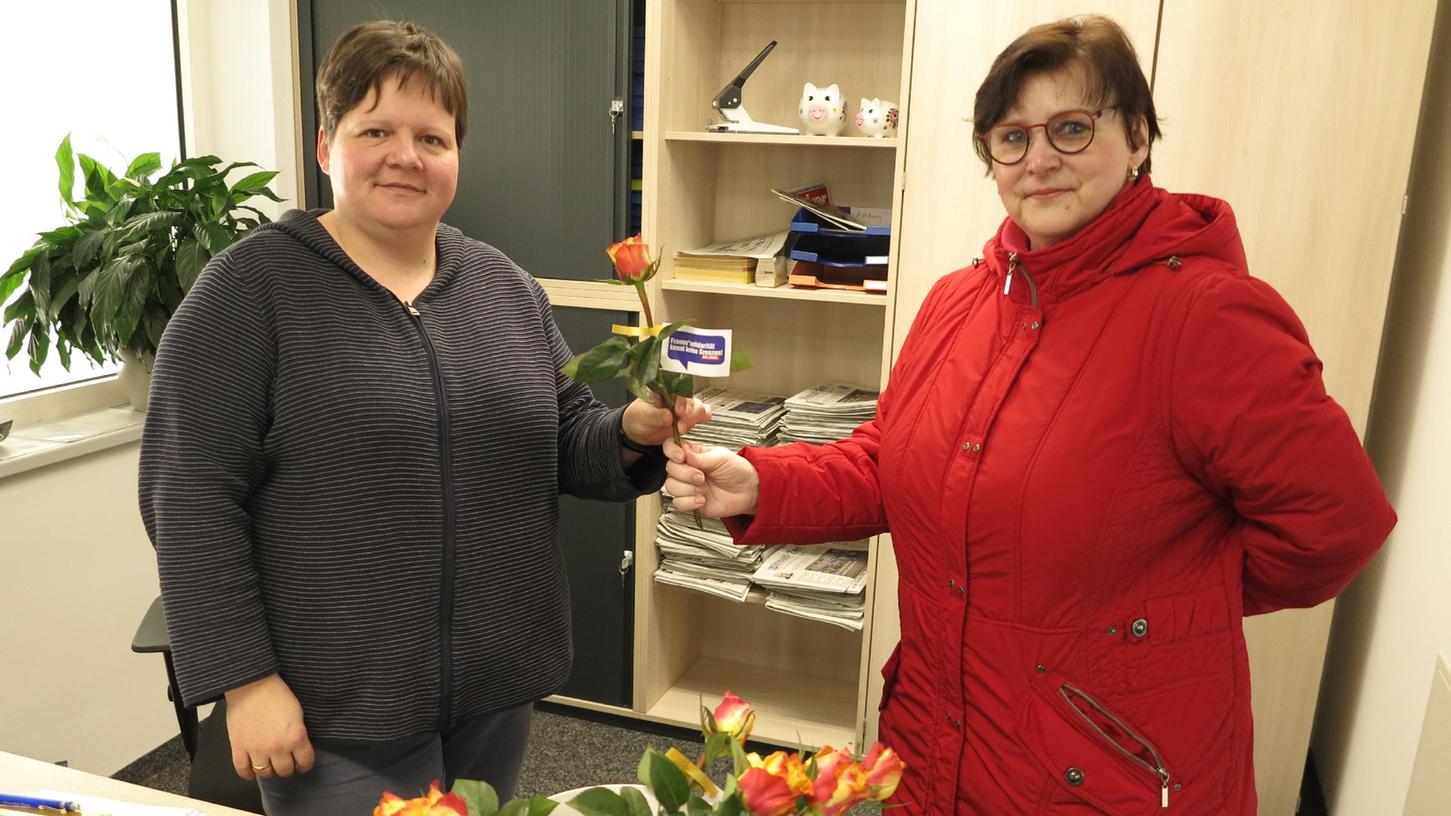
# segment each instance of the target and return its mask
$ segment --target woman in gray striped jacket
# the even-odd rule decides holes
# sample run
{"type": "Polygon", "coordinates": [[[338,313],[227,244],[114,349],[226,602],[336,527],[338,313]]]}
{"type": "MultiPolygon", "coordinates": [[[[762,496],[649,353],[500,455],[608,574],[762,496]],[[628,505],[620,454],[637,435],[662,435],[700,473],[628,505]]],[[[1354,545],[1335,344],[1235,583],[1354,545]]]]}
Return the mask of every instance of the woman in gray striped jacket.
{"type": "MultiPolygon", "coordinates": [[[[669,435],[670,412],[639,401],[613,411],[559,372],[570,356],[541,287],[501,253],[440,222],[454,197],[468,110],[458,55],[433,34],[413,24],[380,21],[351,28],[332,47],[318,72],[318,161],[331,182],[335,209],[290,212],[212,259],[180,307],[160,343],[142,446],[140,492],[142,513],[157,554],[178,682],[187,705],[226,696],[234,766],[243,778],[258,778],[267,814],[369,813],[384,788],[410,795],[436,778],[485,778],[507,797],[517,779],[532,701],[557,690],[570,671],[571,649],[565,572],[556,539],[559,493],[620,502],[659,488],[665,475],[658,445],[669,435]]],[[[709,418],[699,401],[681,400],[684,428],[709,418]]]]}

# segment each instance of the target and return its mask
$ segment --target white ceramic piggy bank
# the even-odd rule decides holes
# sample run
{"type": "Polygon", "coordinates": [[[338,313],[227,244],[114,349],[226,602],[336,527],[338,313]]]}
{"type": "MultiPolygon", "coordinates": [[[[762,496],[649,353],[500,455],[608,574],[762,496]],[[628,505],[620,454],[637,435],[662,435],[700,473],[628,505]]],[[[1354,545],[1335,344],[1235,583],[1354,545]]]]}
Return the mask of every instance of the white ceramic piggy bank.
{"type": "Polygon", "coordinates": [[[859,111],[855,120],[857,129],[864,135],[879,138],[896,135],[899,112],[896,103],[877,98],[869,99],[861,98],[859,111]]]}
{"type": "Polygon", "coordinates": [[[835,136],[840,134],[845,125],[846,117],[844,101],[838,85],[833,84],[824,88],[819,88],[808,81],[804,86],[799,111],[804,133],[815,135],[835,136]]]}

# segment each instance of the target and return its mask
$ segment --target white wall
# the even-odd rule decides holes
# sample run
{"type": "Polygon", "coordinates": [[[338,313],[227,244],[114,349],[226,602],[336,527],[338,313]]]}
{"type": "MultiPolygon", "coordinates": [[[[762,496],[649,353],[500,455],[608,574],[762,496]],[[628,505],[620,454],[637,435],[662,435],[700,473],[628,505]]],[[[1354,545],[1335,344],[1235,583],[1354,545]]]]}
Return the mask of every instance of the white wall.
{"type": "MultiPolygon", "coordinates": [[[[182,69],[183,107],[188,155],[216,154],[226,161],[251,161],[280,173],[271,186],[288,202],[279,205],[263,198],[251,202],[273,217],[290,208],[302,206],[298,190],[298,132],[293,27],[295,13],[293,0],[178,0],[182,69]]],[[[311,149],[310,139],[301,142],[311,149]]]]}
{"type": "MultiPolygon", "coordinates": [[[[142,528],[136,501],[137,444],[131,444],[0,479],[0,617],[0,749],[108,775],[178,734],[161,658],[128,651],[137,623],[158,590],[154,554],[142,528]]],[[[282,172],[272,187],[287,199],[297,199],[297,156],[291,0],[180,0],[187,155],[214,153],[229,161],[248,160],[282,172]]],[[[276,204],[257,198],[258,207],[274,215],[299,203],[276,204]]]]}
{"type": "Polygon", "coordinates": [[[1451,3],[1441,2],[1412,175],[1408,213],[1403,228],[1378,377],[1366,443],[1401,519],[1381,555],[1338,601],[1312,744],[1331,814],[1400,814],[1404,806],[1438,654],[1451,657],[1451,527],[1446,517],[1451,488],[1451,350],[1451,3]]]}
{"type": "Polygon", "coordinates": [[[166,696],[165,667],[159,655],[133,655],[129,647],[137,625],[158,590],[154,556],[141,524],[136,501],[137,444],[133,443],[104,452],[0,479],[0,505],[4,514],[3,576],[5,589],[0,604],[5,623],[0,629],[0,652],[4,661],[0,710],[0,749],[47,761],[68,761],[72,767],[108,775],[177,734],[176,720],[166,696]]]}

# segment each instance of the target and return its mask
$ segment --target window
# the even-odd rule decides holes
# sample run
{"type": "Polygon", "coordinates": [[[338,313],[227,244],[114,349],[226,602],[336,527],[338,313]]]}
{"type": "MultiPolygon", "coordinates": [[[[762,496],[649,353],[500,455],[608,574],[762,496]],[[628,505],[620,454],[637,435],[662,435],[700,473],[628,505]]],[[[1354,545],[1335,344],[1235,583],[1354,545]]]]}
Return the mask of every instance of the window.
{"type": "MultiPolygon", "coordinates": [[[[119,173],[140,152],[160,152],[164,168],[179,156],[178,87],[170,0],[72,0],[57,3],[14,4],[6,9],[6,29],[14,34],[0,51],[0,76],[7,77],[6,191],[0,198],[0,261],[5,268],[34,243],[36,233],[60,226],[65,213],[59,194],[54,151],[68,132],[74,148],[119,173]]],[[[82,354],[73,355],[70,372],[63,369],[52,350],[38,377],[31,371],[25,348],[11,361],[0,357],[0,398],[109,374],[116,370],[116,364],[97,366],[82,354]]],[[[0,333],[0,353],[9,339],[9,326],[0,333]]]]}

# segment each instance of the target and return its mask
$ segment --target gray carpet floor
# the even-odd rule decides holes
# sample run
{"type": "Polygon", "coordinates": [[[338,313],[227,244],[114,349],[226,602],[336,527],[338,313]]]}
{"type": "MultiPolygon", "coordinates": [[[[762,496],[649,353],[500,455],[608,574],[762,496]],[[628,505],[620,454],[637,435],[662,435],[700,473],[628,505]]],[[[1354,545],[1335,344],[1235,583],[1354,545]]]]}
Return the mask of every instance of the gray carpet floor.
{"type": "MultiPolygon", "coordinates": [[[[697,732],[540,703],[536,708],[516,796],[545,795],[594,784],[635,782],[637,764],[646,747],[662,750],[674,746],[688,756],[697,756],[704,747],[697,732]]],[[[189,762],[178,736],[113,775],[117,779],[182,795],[187,793],[189,762]]],[[[863,813],[880,813],[880,807],[865,805],[851,810],[853,816],[863,813]]],[[[751,743],[747,749],[764,754],[779,747],[751,743]]],[[[724,767],[712,775],[716,780],[723,778],[724,767]]]]}

